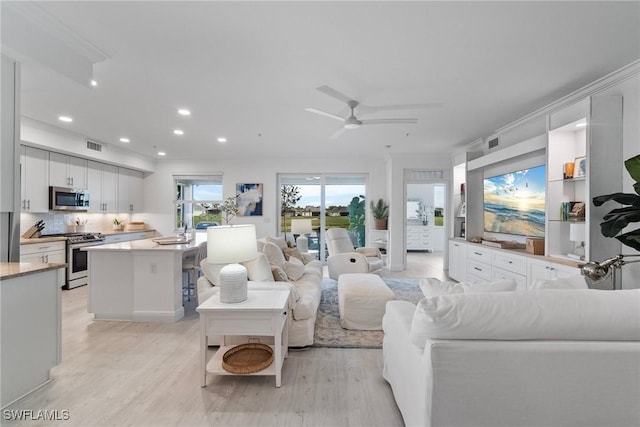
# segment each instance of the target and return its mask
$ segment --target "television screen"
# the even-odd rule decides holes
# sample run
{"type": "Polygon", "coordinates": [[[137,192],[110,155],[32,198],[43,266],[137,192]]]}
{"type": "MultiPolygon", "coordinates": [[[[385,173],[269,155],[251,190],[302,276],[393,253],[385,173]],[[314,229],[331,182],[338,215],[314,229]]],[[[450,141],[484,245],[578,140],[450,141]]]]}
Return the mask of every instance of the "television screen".
{"type": "Polygon", "coordinates": [[[545,237],[545,198],[546,166],[542,165],[484,179],[484,231],[489,232],[540,237],[545,237]]]}

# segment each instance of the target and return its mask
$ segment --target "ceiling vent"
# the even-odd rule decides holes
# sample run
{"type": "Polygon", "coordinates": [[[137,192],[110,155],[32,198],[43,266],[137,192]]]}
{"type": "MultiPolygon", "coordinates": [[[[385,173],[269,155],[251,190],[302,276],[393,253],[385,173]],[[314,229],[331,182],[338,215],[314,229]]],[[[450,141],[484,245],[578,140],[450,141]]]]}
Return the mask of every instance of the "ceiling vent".
{"type": "Polygon", "coordinates": [[[494,137],[489,137],[487,140],[487,148],[490,150],[497,148],[499,145],[499,136],[492,136],[494,137]]]}
{"type": "Polygon", "coordinates": [[[102,152],[102,144],[97,143],[89,140],[86,140],[86,145],[87,149],[99,152],[102,152]]]}

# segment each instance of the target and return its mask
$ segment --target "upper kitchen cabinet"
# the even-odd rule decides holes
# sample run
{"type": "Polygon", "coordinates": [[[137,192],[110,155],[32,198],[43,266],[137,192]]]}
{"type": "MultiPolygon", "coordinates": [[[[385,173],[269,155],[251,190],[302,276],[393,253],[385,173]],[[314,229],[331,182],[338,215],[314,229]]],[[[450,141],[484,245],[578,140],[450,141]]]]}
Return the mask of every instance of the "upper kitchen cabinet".
{"type": "Polygon", "coordinates": [[[89,212],[118,212],[118,168],[114,166],[93,161],[88,161],[87,186],[89,192],[90,202],[89,212]]]}
{"type": "Polygon", "coordinates": [[[48,189],[49,152],[44,150],[26,146],[21,146],[21,166],[20,170],[21,176],[21,208],[23,212],[48,212],[48,189]]]}
{"type": "Polygon", "coordinates": [[[141,212],[143,208],[142,204],[143,192],[143,173],[141,172],[124,168],[118,168],[118,212],[141,212]]]}
{"type": "Polygon", "coordinates": [[[49,162],[49,186],[77,188],[87,189],[87,160],[58,153],[51,152],[49,162]]]}

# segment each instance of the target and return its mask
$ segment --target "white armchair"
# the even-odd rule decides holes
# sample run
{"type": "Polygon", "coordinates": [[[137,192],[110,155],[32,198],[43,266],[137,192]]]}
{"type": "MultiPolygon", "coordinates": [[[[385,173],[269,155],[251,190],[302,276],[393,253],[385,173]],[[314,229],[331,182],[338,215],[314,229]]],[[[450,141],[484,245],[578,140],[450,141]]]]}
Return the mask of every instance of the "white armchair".
{"type": "Polygon", "coordinates": [[[378,248],[366,247],[354,249],[353,245],[346,229],[340,228],[329,228],[326,233],[326,242],[329,255],[327,259],[328,270],[330,278],[336,280],[341,274],[354,273],[373,273],[379,271],[383,266],[382,256],[378,248]]]}

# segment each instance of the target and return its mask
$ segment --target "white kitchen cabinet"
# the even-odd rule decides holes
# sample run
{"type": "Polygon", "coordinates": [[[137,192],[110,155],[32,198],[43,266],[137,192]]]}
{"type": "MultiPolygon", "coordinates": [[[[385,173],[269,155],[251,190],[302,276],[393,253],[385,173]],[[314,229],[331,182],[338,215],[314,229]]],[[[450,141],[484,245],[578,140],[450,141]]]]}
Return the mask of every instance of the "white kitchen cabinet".
{"type": "MultiPolygon", "coordinates": [[[[20,262],[43,263],[66,263],[66,241],[56,241],[54,242],[49,242],[26,244],[20,245],[20,262]]],[[[57,281],[60,287],[65,286],[65,269],[59,269],[57,272],[57,281]]]]}
{"type": "Polygon", "coordinates": [[[89,212],[118,212],[118,168],[114,166],[93,161],[88,161],[87,189],[89,190],[90,204],[89,212]]]}
{"type": "Polygon", "coordinates": [[[424,226],[408,225],[407,228],[407,241],[406,239],[407,250],[432,250],[431,226],[424,226]]]}
{"type": "Polygon", "coordinates": [[[124,168],[118,168],[118,212],[141,212],[143,208],[142,204],[143,192],[143,173],[141,172],[124,168]]]}
{"type": "Polygon", "coordinates": [[[449,240],[449,271],[448,273],[449,277],[459,282],[463,282],[466,281],[466,262],[467,258],[466,253],[466,243],[460,240],[449,240]]]}
{"type": "Polygon", "coordinates": [[[579,268],[534,258],[527,258],[527,289],[538,279],[551,279],[576,275],[580,275],[580,271],[579,268]]]}
{"type": "Polygon", "coordinates": [[[48,212],[49,208],[49,196],[48,192],[49,182],[49,152],[44,150],[26,146],[21,146],[21,208],[23,212],[48,212]]]}
{"type": "Polygon", "coordinates": [[[59,153],[51,152],[49,155],[49,181],[51,186],[83,189],[87,189],[87,160],[80,158],[59,153]]]}

